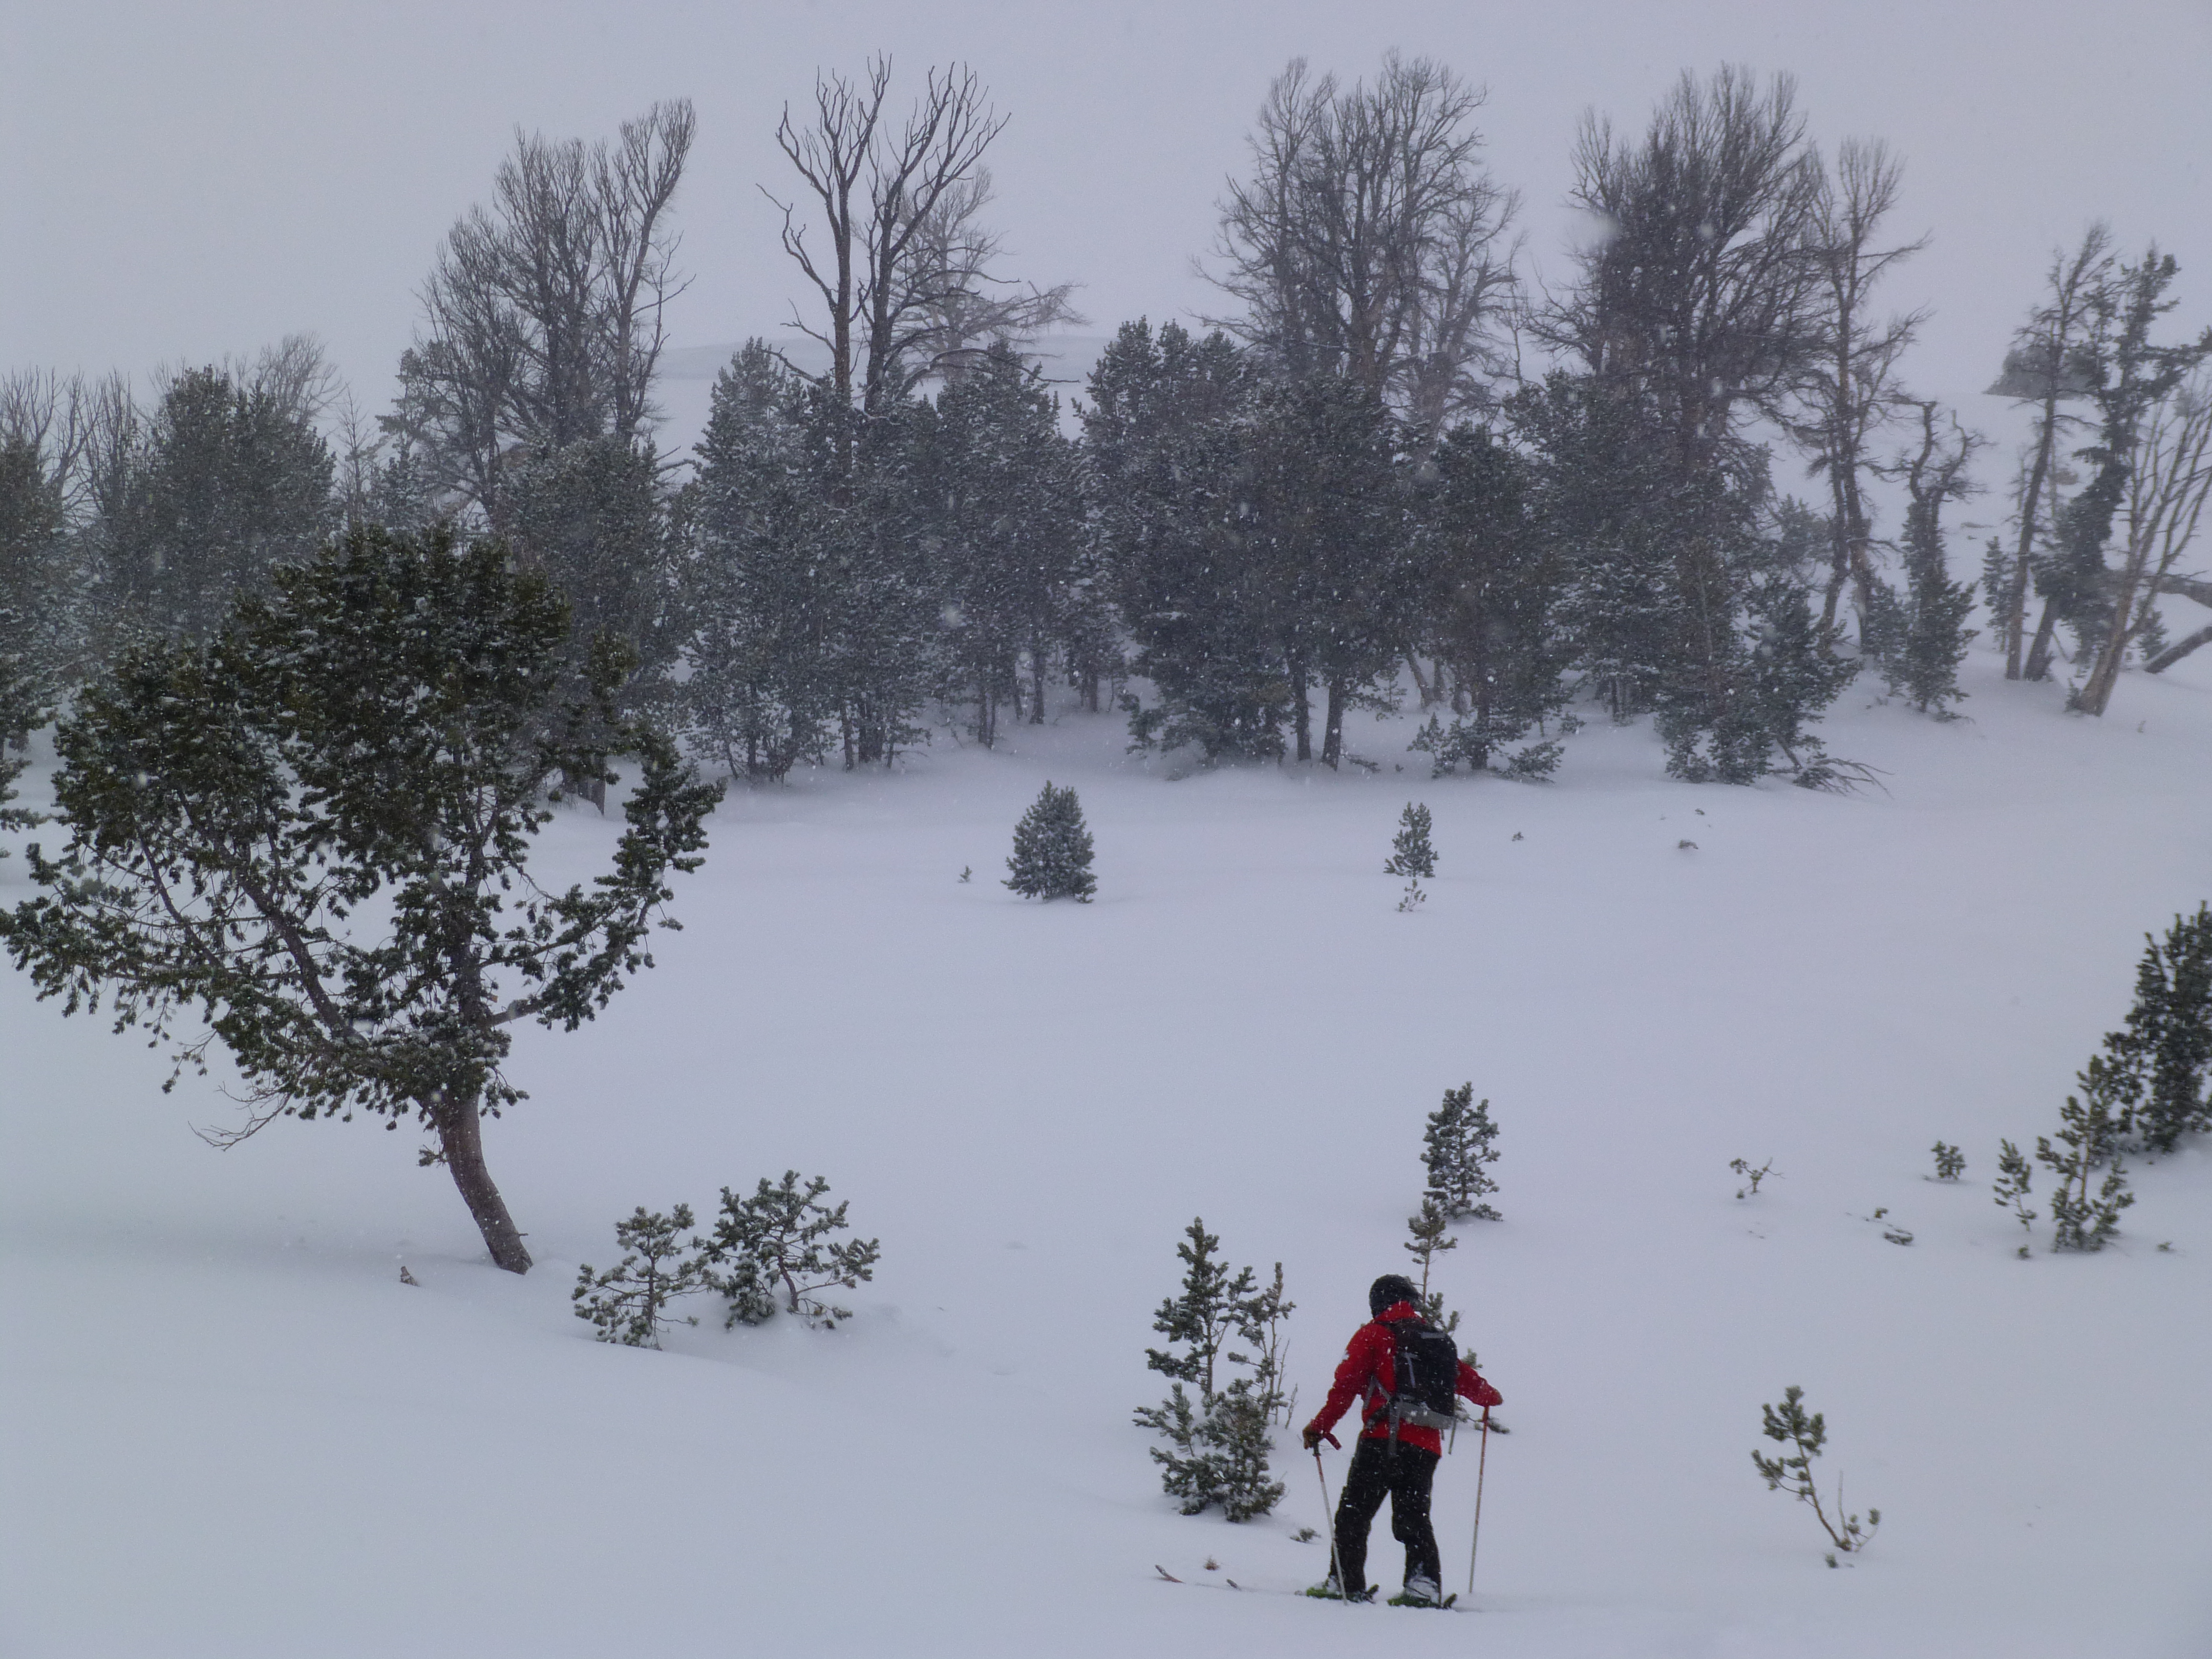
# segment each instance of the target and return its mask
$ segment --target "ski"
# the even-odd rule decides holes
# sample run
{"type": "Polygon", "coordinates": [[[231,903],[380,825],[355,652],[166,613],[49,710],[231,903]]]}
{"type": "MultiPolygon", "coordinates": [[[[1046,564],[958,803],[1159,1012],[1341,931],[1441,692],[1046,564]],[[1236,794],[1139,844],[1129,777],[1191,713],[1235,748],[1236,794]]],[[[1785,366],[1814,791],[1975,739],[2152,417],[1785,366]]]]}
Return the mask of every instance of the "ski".
{"type": "MultiPolygon", "coordinates": [[[[1183,1579],[1170,1572],[1157,1563],[1154,1570],[1161,1580],[1184,1587],[1220,1589],[1244,1594],[1273,1594],[1302,1596],[1310,1599],[1345,1601],[1340,1595],[1322,1595],[1316,1591],[1244,1585],[1225,1576],[1219,1582],[1183,1579]]],[[[1372,1591],[1365,1602],[1352,1605],[1383,1605],[1424,1607],[1441,1611],[1474,1611],[1456,1607],[1457,1592],[1449,1595],[1440,1602],[1407,1602],[1401,1597],[1391,1597],[1386,1601],[1372,1591]]]]}

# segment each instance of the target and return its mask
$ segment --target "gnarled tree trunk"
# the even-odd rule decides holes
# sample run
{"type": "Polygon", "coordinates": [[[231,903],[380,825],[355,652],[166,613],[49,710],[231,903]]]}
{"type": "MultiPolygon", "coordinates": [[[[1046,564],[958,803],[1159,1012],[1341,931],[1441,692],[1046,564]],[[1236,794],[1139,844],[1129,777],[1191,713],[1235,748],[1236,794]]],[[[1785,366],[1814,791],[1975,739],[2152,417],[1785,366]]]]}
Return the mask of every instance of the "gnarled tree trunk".
{"type": "Polygon", "coordinates": [[[480,1110],[474,1096],[459,1099],[450,1091],[444,1091],[430,1103],[433,1121],[439,1133],[442,1153],[461,1196],[477,1225],[495,1265],[507,1271],[524,1274],[533,1262],[485,1164],[483,1152],[480,1110]]]}

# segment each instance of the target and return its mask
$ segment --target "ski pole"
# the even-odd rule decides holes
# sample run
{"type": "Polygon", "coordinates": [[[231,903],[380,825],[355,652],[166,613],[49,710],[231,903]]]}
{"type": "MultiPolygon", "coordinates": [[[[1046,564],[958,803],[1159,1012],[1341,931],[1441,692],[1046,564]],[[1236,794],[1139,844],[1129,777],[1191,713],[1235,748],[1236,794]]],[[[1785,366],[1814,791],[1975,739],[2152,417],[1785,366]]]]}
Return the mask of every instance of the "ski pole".
{"type": "Polygon", "coordinates": [[[1477,1553],[1479,1549],[1480,1525],[1482,1504],[1484,1476],[1486,1471],[1487,1440],[1490,1425],[1489,1408],[1485,1407],[1482,1419],[1482,1437],[1478,1469],[1478,1486],[1473,1538],[1470,1549],[1470,1570],[1467,1593],[1471,1603],[1474,1589],[1477,1553]]]}
{"type": "MultiPolygon", "coordinates": [[[[1313,1446],[1317,1476],[1324,1496],[1324,1519],[1329,1533],[1331,1570],[1340,1594],[1347,1595],[1339,1559],[1334,1503],[1329,1495],[1319,1445],[1313,1446]]],[[[1322,1432],[1333,1447],[1340,1444],[1333,1435],[1322,1432]]]]}

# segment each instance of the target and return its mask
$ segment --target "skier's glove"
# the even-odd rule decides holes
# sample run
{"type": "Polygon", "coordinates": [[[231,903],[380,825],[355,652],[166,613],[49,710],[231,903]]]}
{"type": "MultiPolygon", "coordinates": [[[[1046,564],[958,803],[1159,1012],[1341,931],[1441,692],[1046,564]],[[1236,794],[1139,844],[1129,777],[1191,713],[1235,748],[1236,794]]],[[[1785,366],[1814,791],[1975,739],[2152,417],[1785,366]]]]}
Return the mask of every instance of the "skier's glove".
{"type": "Polygon", "coordinates": [[[1332,1448],[1340,1449],[1340,1443],[1331,1432],[1310,1425],[1302,1432],[1302,1443],[1307,1451],[1317,1451],[1321,1442],[1325,1438],[1332,1448]]]}

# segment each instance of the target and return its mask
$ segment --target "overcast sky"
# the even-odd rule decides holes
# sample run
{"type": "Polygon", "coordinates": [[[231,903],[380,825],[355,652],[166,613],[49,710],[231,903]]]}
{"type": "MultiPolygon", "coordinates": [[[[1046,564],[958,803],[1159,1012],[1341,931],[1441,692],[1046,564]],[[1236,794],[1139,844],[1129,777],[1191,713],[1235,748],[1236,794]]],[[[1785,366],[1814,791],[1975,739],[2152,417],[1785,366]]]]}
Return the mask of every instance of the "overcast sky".
{"type": "Polygon", "coordinates": [[[775,328],[797,290],[757,185],[787,187],[772,134],[782,103],[808,97],[817,66],[857,71],[872,50],[893,53],[902,92],[932,63],[969,62],[1012,121],[990,156],[1014,275],[1083,284],[1077,301],[1102,332],[1133,316],[1194,315],[1218,303],[1191,268],[1211,239],[1224,174],[1243,167],[1244,135],[1271,77],[1295,54],[1348,78],[1371,72],[1385,49],[1434,56],[1490,89],[1482,124],[1497,177],[1523,192],[1532,266],[1562,275],[1569,146],[1586,106],[1637,129],[1679,71],[1730,62],[1795,74],[1816,138],[1886,137],[1908,166],[1898,231],[1935,240],[1891,285],[1890,301],[1936,310],[1908,378],[1988,423],[1998,410],[1981,396],[2053,249],[2103,216],[2130,252],[2154,237],[2182,261],[2180,322],[2212,319],[2212,0],[1858,0],[1825,4],[1543,0],[1101,0],[1091,5],[897,0],[744,4],[620,3],[98,3],[96,0],[0,0],[0,367],[131,371],[250,351],[294,330],[320,334],[368,411],[382,409],[416,317],[415,290],[453,217],[483,196],[516,126],[598,138],[659,97],[690,96],[700,130],[678,210],[691,284],[670,316],[674,343],[702,346],[775,328]]]}

